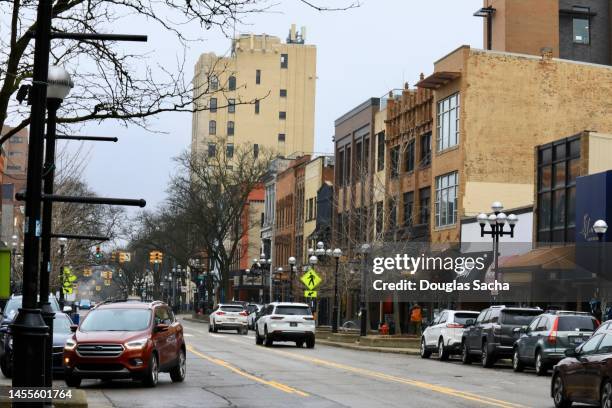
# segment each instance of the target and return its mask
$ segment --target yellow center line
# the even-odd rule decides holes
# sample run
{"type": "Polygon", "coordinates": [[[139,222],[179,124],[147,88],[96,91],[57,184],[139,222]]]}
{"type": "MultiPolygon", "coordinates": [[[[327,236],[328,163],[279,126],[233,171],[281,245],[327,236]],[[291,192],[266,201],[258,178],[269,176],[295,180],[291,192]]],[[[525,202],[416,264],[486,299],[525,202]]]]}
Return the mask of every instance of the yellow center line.
{"type": "Polygon", "coordinates": [[[333,368],[358,374],[365,376],[408,385],[471,401],[478,402],[487,405],[505,408],[525,408],[525,406],[484,396],[439,385],[431,384],[426,382],[399,377],[379,372],[338,363],[321,359],[303,356],[278,350],[264,349],[271,352],[319,365],[333,368]]]}
{"type": "Polygon", "coordinates": [[[269,381],[248,373],[238,368],[223,360],[208,356],[196,350],[188,344],[187,349],[192,353],[203,359],[228,369],[235,373],[251,380],[274,388],[289,394],[295,394],[303,397],[307,397],[310,395],[302,391],[276,381],[269,381]]]}

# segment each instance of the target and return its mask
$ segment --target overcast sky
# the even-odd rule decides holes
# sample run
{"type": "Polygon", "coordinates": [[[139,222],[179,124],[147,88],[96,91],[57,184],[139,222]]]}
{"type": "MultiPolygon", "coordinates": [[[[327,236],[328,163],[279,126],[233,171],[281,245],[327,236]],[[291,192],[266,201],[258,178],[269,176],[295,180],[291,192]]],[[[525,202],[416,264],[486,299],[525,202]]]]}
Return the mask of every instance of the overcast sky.
{"type": "MultiPolygon", "coordinates": [[[[273,12],[253,15],[244,20],[248,25],[238,26],[236,32],[264,33],[286,38],[291,23],[308,28],[306,42],[317,46],[317,70],[315,148],[316,152],[332,152],[333,123],[335,119],[370,97],[379,97],[409,81],[411,87],[417,81],[419,73],[429,74],[433,68],[433,62],[464,43],[482,49],[482,20],[471,15],[482,5],[482,0],[361,0],[361,7],[347,11],[320,13],[294,0],[282,0],[273,12]]],[[[82,134],[119,136],[119,143],[92,143],[86,175],[87,180],[98,195],[147,199],[147,208],[153,208],[164,199],[166,184],[175,167],[173,158],[189,147],[191,135],[191,114],[167,114],[151,122],[151,128],[165,134],[153,134],[136,127],[126,128],[111,122],[85,127],[82,134]]],[[[121,25],[114,32],[149,34],[149,43],[134,45],[154,52],[151,63],[174,65],[177,57],[176,44],[171,35],[161,31],[155,26],[138,26],[136,33],[131,26],[121,25]]],[[[201,53],[211,51],[221,55],[229,51],[230,41],[219,32],[199,30],[193,26],[191,37],[202,37],[206,40],[192,45],[187,60],[188,74],[192,76],[194,63],[201,53]]],[[[318,0],[322,5],[328,0],[318,0]]]]}

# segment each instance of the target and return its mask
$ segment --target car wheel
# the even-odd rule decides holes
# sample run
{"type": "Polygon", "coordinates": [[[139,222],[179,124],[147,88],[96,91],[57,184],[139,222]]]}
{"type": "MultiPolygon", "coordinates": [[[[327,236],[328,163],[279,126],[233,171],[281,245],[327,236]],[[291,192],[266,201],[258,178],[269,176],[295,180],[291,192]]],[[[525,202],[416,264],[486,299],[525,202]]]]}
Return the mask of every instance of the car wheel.
{"type": "Polygon", "coordinates": [[[6,355],[1,358],[0,359],[0,369],[3,375],[7,378],[12,378],[12,368],[10,364],[7,360],[6,355]]]}
{"type": "Polygon", "coordinates": [[[155,387],[157,384],[159,376],[159,369],[157,356],[155,353],[151,353],[151,356],[149,360],[149,364],[147,370],[145,371],[144,384],[149,387],[155,387]]]}
{"type": "Polygon", "coordinates": [[[244,328],[243,326],[242,334],[244,335],[248,335],[249,330],[247,326],[245,326],[244,328]]]}
{"type": "Polygon", "coordinates": [[[427,350],[424,338],[422,338],[421,341],[420,350],[420,354],[421,358],[426,359],[430,357],[431,355],[431,351],[427,350]]]}
{"type": "Polygon", "coordinates": [[[70,374],[66,373],[65,376],[65,382],[68,387],[78,388],[81,384],[81,378],[76,377],[70,374]]]}
{"type": "Polygon", "coordinates": [[[542,355],[540,351],[539,350],[536,354],[535,361],[535,370],[537,375],[539,376],[543,376],[547,374],[548,368],[542,359],[542,355]]]}
{"type": "Polygon", "coordinates": [[[218,332],[218,328],[215,321],[213,319],[213,333],[217,333],[218,332]]]}
{"type": "Polygon", "coordinates": [[[271,347],[273,344],[273,342],[269,335],[266,326],[264,329],[264,346],[267,347],[271,347]]]}
{"type": "Polygon", "coordinates": [[[307,338],[306,341],[306,347],[309,349],[313,349],[315,346],[315,338],[313,337],[311,338],[307,338]]]}
{"type": "Polygon", "coordinates": [[[181,348],[179,355],[179,360],[176,366],[170,370],[170,375],[172,382],[183,382],[186,376],[186,360],[185,351],[181,348]]]}
{"type": "Polygon", "coordinates": [[[260,336],[258,331],[256,327],[255,330],[255,341],[256,345],[262,345],[263,343],[263,338],[260,336]]]}
{"type": "Polygon", "coordinates": [[[492,367],[494,363],[493,356],[489,353],[488,349],[488,345],[486,341],[484,341],[482,346],[481,363],[483,367],[488,368],[492,367]]]}
{"type": "Polygon", "coordinates": [[[522,372],[524,369],[524,365],[520,359],[519,351],[517,346],[514,350],[512,362],[513,370],[516,372],[522,372]]]}
{"type": "Polygon", "coordinates": [[[298,341],[296,341],[296,347],[298,348],[302,348],[304,344],[304,341],[302,340],[298,341]]]}
{"type": "Polygon", "coordinates": [[[601,389],[602,389],[601,394],[601,400],[600,402],[601,408],[612,408],[612,383],[609,381],[605,381],[601,389]]]}
{"type": "Polygon", "coordinates": [[[554,404],[556,408],[568,408],[572,406],[572,401],[566,398],[565,393],[563,381],[560,375],[558,373],[553,379],[553,386],[552,393],[554,404]]]}
{"type": "Polygon", "coordinates": [[[462,344],[462,349],[461,360],[463,364],[467,365],[472,363],[472,356],[470,355],[468,346],[465,340],[462,344]]]}
{"type": "Polygon", "coordinates": [[[212,328],[212,321],[209,321],[208,330],[209,334],[210,333],[213,331],[212,328]]]}
{"type": "Polygon", "coordinates": [[[444,361],[448,360],[449,356],[449,353],[447,349],[445,349],[443,340],[442,337],[439,341],[438,346],[438,356],[439,360],[444,361]]]}

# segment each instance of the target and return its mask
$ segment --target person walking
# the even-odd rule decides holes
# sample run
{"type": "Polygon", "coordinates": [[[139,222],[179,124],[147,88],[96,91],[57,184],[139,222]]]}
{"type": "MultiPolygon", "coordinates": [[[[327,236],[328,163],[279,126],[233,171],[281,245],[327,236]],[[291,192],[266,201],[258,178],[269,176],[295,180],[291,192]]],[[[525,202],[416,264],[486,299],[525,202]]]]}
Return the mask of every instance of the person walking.
{"type": "Polygon", "coordinates": [[[415,303],[411,309],[410,317],[411,323],[414,328],[414,331],[417,336],[421,336],[422,322],[422,310],[419,304],[415,303]]]}

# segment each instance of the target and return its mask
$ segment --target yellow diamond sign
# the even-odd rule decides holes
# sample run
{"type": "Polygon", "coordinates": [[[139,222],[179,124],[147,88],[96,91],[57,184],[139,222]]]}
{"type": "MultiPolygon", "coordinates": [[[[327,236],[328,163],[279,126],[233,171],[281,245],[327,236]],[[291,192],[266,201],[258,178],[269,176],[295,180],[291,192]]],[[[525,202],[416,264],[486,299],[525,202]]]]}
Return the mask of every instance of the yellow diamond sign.
{"type": "Polygon", "coordinates": [[[304,293],[304,297],[307,298],[316,298],[317,296],[317,291],[305,290],[304,293]]]}
{"type": "Polygon", "coordinates": [[[319,276],[313,268],[312,268],[308,270],[308,271],[304,273],[300,279],[303,284],[311,291],[315,289],[318,285],[319,286],[322,281],[321,277],[319,276]]]}

